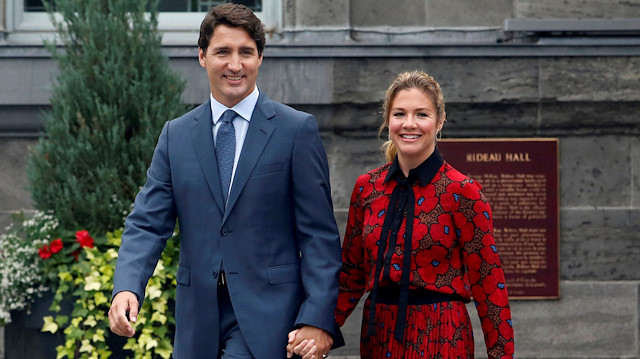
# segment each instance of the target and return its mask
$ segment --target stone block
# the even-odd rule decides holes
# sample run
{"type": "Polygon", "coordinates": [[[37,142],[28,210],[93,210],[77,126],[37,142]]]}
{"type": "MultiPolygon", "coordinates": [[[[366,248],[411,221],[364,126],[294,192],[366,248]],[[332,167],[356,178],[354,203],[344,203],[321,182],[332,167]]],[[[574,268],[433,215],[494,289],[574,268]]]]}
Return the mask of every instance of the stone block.
{"type": "Polygon", "coordinates": [[[382,117],[380,111],[381,103],[369,103],[367,104],[346,104],[324,105],[307,105],[289,104],[295,108],[312,114],[315,116],[321,131],[330,131],[334,132],[351,131],[366,131],[371,132],[371,136],[376,136],[377,130],[382,122],[382,117]]]}
{"type": "Polygon", "coordinates": [[[640,138],[636,137],[631,140],[631,147],[632,169],[632,180],[633,186],[631,190],[632,192],[631,202],[634,209],[640,209],[640,138]]]}
{"type": "Polygon", "coordinates": [[[616,134],[621,135],[640,135],[640,128],[638,124],[640,109],[640,102],[627,102],[590,101],[588,102],[546,102],[540,103],[540,132],[546,135],[577,136],[616,134]]]}
{"type": "Polygon", "coordinates": [[[305,1],[297,0],[295,3],[295,18],[296,26],[303,27],[349,27],[349,5],[350,1],[346,0],[325,0],[305,1]]]}
{"type": "Polygon", "coordinates": [[[57,66],[50,58],[0,58],[0,67],[6,71],[0,71],[0,105],[44,105],[49,104],[53,87],[51,81],[58,73],[57,66]],[[12,69],[7,72],[6,69],[12,69]]]}
{"type": "Polygon", "coordinates": [[[560,207],[591,207],[616,206],[629,207],[631,203],[631,153],[632,137],[626,136],[600,136],[596,137],[565,137],[560,140],[559,154],[560,158],[560,207]]]}
{"type": "Polygon", "coordinates": [[[424,26],[426,17],[426,0],[397,0],[393,1],[383,0],[351,0],[351,25],[354,27],[379,27],[383,26],[408,27],[424,26]]]}
{"type": "Polygon", "coordinates": [[[504,19],[513,18],[513,8],[512,4],[513,0],[478,0],[474,1],[456,0],[427,0],[426,11],[426,26],[443,27],[484,26],[495,26],[502,27],[504,24],[504,19]]]}
{"type": "Polygon", "coordinates": [[[346,59],[336,62],[334,70],[334,90],[333,99],[334,103],[362,103],[382,101],[385,91],[399,72],[418,69],[426,72],[440,83],[447,103],[518,102],[538,102],[538,64],[536,59],[510,58],[493,59],[483,58],[468,58],[446,59],[425,58],[385,59],[369,58],[365,59],[346,59]]]}
{"type": "MultiPolygon", "coordinates": [[[[443,138],[470,137],[532,137],[538,135],[538,104],[530,103],[511,104],[507,103],[446,103],[445,110],[448,118],[443,128],[443,138]]],[[[445,103],[447,98],[445,93],[445,103]]]]}
{"type": "Polygon", "coordinates": [[[514,10],[516,18],[635,18],[640,17],[640,0],[612,0],[608,1],[596,0],[566,0],[562,1],[552,0],[514,0],[514,10]]]}
{"type": "MultiPolygon", "coordinates": [[[[262,91],[274,100],[289,104],[330,104],[333,90],[333,59],[272,58],[266,56],[260,68],[257,84],[262,91]]],[[[182,97],[187,104],[200,104],[209,100],[210,86],[206,71],[198,65],[196,52],[193,58],[173,58],[170,63],[172,67],[188,82],[182,97]]]]}
{"type": "Polygon", "coordinates": [[[637,101],[640,90],[640,57],[584,57],[568,58],[548,58],[540,59],[540,97],[544,100],[549,100],[561,102],[576,101],[637,101]]]}
{"type": "Polygon", "coordinates": [[[51,106],[37,106],[13,105],[0,106],[0,133],[14,133],[29,134],[32,136],[37,136],[39,132],[44,131],[44,127],[42,122],[43,118],[42,112],[51,110],[51,106]]]}
{"type": "Polygon", "coordinates": [[[628,209],[569,208],[560,210],[560,274],[562,279],[573,280],[640,280],[640,214],[640,208],[628,209]]]}
{"type": "Polygon", "coordinates": [[[205,69],[200,66],[198,62],[198,49],[194,46],[193,58],[186,57],[172,58],[169,63],[172,69],[178,72],[181,77],[186,80],[186,87],[182,95],[182,99],[186,104],[198,105],[209,100],[210,88],[208,77],[205,69]]]}
{"type": "MultiPolygon", "coordinates": [[[[542,300],[510,301],[511,306],[515,340],[515,357],[522,358],[637,358],[638,338],[638,282],[606,282],[588,281],[580,282],[562,281],[561,286],[561,300],[542,300]]],[[[476,357],[485,359],[487,355],[479,320],[472,305],[467,305],[474,329],[476,357]]]]}
{"type": "Polygon", "coordinates": [[[358,176],[378,167],[385,163],[384,157],[379,150],[381,143],[375,135],[366,133],[364,137],[344,135],[333,135],[323,137],[323,142],[327,151],[331,180],[332,196],[334,209],[348,209],[352,192],[358,176]]]}
{"type": "Polygon", "coordinates": [[[259,88],[274,100],[289,104],[331,104],[331,95],[333,91],[333,59],[269,58],[265,58],[261,66],[257,82],[259,88]]]}
{"type": "MultiPolygon", "coordinates": [[[[532,103],[515,104],[503,103],[455,103],[448,102],[445,94],[447,121],[444,127],[443,134],[444,138],[467,137],[495,137],[497,132],[502,137],[530,137],[539,135],[538,114],[538,104],[532,103]]],[[[315,115],[321,131],[331,131],[340,133],[346,131],[358,132],[365,136],[364,132],[368,132],[370,137],[377,137],[377,131],[382,122],[381,106],[382,101],[376,103],[321,105],[292,105],[296,108],[315,115]]],[[[382,135],[386,136],[386,129],[382,135]]]]}
{"type": "Polygon", "coordinates": [[[295,27],[296,15],[295,11],[296,5],[296,0],[283,0],[282,4],[283,20],[283,27],[286,28],[295,27]]]}
{"type": "Polygon", "coordinates": [[[0,153],[3,153],[0,157],[0,181],[3,185],[0,188],[0,211],[13,211],[32,208],[30,195],[26,188],[28,182],[26,173],[27,157],[31,147],[35,145],[37,141],[30,139],[20,139],[0,138],[0,153]]]}

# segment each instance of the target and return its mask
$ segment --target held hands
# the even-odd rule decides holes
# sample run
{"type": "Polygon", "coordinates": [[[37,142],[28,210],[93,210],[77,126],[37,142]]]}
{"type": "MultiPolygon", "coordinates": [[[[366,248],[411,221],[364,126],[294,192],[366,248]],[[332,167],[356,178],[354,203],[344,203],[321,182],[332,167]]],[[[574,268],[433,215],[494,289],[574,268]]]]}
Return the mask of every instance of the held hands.
{"type": "Polygon", "coordinates": [[[137,319],[139,303],[135,294],[127,291],[123,291],[116,294],[116,295],[113,299],[111,307],[108,314],[111,332],[121,336],[131,337],[136,333],[132,326],[127,317],[127,311],[132,323],[136,323],[137,319]]]}
{"type": "Polygon", "coordinates": [[[312,326],[304,326],[289,333],[288,338],[289,338],[287,348],[287,358],[291,358],[294,354],[298,355],[304,359],[315,359],[324,358],[329,352],[333,343],[333,339],[330,334],[323,330],[312,326]]]}

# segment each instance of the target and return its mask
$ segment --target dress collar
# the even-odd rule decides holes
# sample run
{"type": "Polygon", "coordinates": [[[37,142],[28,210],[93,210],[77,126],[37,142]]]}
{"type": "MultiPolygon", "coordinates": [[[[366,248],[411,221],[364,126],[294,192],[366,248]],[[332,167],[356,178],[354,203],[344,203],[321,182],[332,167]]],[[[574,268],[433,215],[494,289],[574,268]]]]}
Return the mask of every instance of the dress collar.
{"type": "MultiPolygon", "coordinates": [[[[419,179],[422,186],[427,185],[433,178],[439,170],[444,161],[437,148],[434,148],[434,152],[421,164],[417,167],[409,171],[409,175],[408,177],[409,183],[414,183],[416,179],[419,179]]],[[[386,177],[385,178],[384,183],[386,183],[392,179],[406,178],[399,166],[397,154],[396,157],[391,164],[386,177]]]]}

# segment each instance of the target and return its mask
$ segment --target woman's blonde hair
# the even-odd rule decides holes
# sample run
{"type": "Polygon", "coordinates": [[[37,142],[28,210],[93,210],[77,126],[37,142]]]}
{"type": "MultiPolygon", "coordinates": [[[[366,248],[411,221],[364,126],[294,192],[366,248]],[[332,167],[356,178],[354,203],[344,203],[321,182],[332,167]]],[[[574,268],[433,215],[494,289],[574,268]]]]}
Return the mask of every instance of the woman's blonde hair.
{"type": "MultiPolygon", "coordinates": [[[[443,94],[440,85],[436,82],[434,78],[421,71],[416,70],[400,73],[394,80],[386,91],[381,111],[383,118],[383,122],[380,127],[378,133],[379,138],[383,130],[389,126],[389,113],[391,104],[398,92],[402,90],[406,90],[414,88],[421,90],[430,97],[436,107],[438,123],[446,120],[445,105],[443,94]]],[[[389,162],[394,160],[398,150],[391,140],[387,140],[382,146],[382,150],[385,154],[386,160],[389,162]]]]}

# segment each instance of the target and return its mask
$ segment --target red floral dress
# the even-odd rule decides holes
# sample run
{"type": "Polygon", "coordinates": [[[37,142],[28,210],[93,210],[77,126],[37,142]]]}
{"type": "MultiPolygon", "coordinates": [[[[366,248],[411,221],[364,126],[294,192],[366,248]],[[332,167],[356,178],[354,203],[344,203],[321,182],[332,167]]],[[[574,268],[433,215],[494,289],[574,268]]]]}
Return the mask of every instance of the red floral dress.
{"type": "Polygon", "coordinates": [[[491,210],[479,184],[456,170],[444,161],[436,149],[424,163],[410,171],[408,178],[400,171],[397,160],[360,176],[352,193],[346,232],[343,244],[343,266],[340,276],[340,290],[336,315],[337,322],[341,327],[365,292],[372,292],[365,303],[361,339],[361,357],[366,358],[473,358],[474,348],[471,323],[464,303],[474,299],[481,323],[489,358],[512,358],[514,351],[513,331],[505,281],[494,242],[491,210]],[[424,305],[407,304],[400,299],[398,304],[376,302],[376,292],[390,288],[399,288],[397,297],[402,298],[403,286],[406,293],[421,289],[444,295],[453,295],[460,299],[424,305]],[[399,312],[401,324],[396,320],[399,312]]]}

